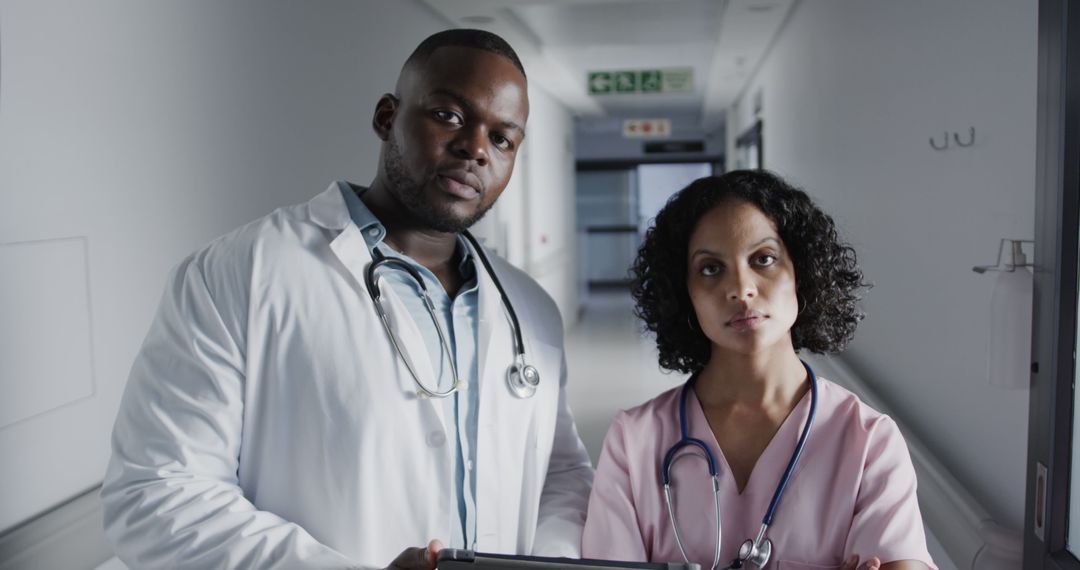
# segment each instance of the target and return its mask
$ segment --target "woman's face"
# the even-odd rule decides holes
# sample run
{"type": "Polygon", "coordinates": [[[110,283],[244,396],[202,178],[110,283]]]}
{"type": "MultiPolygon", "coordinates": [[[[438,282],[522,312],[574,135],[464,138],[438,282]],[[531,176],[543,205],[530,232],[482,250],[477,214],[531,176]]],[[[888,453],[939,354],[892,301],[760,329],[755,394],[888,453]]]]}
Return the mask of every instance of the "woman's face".
{"type": "Polygon", "coordinates": [[[720,203],[700,218],[690,238],[688,250],[688,292],[701,329],[710,340],[714,350],[750,354],[774,348],[787,348],[791,346],[790,332],[798,313],[797,291],[794,266],[773,222],[754,206],[741,200],[720,203]]]}

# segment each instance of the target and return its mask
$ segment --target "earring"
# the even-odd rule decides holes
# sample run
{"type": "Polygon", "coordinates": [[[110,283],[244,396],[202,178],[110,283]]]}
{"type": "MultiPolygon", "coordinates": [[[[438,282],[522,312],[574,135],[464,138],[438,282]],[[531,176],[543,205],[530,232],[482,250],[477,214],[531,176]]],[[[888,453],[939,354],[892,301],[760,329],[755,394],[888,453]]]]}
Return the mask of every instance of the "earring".
{"type": "Polygon", "coordinates": [[[694,323],[692,320],[693,318],[693,313],[688,313],[686,321],[687,319],[688,328],[692,331],[697,332],[698,328],[694,323]]]}

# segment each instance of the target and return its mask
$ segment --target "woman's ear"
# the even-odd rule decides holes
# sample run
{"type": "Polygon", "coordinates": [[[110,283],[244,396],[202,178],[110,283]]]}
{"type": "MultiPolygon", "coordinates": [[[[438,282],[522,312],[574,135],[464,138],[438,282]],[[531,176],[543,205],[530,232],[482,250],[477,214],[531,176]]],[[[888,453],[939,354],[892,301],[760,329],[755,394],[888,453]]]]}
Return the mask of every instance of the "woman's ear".
{"type": "Polygon", "coordinates": [[[373,128],[379,139],[385,141],[389,139],[391,130],[400,102],[394,95],[387,93],[382,96],[377,103],[373,117],[372,124],[373,128]]]}

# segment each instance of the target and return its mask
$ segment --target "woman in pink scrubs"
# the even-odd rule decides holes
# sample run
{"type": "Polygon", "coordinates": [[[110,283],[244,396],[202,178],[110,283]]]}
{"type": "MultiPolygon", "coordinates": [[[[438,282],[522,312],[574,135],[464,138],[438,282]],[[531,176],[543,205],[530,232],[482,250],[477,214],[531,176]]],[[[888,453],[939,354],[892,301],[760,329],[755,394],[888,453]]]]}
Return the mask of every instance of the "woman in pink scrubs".
{"type": "MultiPolygon", "coordinates": [[[[796,352],[839,353],[850,340],[862,315],[856,303],[865,284],[852,248],[839,239],[833,220],[803,193],[766,171],[738,171],[698,180],[679,192],[657,215],[634,264],[636,312],[656,338],[662,368],[691,375],[686,410],[689,437],[701,440],[715,457],[719,477],[720,535],[719,568],[734,564],[743,541],[755,538],[809,416],[811,379],[796,352]]],[[[815,418],[803,450],[765,536],[773,545],[767,569],[885,568],[890,570],[936,568],[928,553],[916,495],[916,478],[907,448],[895,423],[841,387],[820,377],[815,418]]],[[[606,437],[596,473],[583,539],[583,557],[632,561],[683,562],[664,497],[660,462],[680,437],[680,386],[617,416],[606,437]]],[[[713,565],[717,523],[712,483],[702,453],[683,448],[669,469],[675,517],[688,559],[709,570],[713,565]]]]}

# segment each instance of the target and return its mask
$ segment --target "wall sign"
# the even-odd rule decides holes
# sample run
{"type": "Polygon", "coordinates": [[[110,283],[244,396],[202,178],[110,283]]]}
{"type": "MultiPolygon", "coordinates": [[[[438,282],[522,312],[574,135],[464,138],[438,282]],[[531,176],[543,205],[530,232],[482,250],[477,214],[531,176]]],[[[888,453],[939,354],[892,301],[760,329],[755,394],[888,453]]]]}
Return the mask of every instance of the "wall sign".
{"type": "Polygon", "coordinates": [[[693,91],[693,70],[689,68],[671,68],[665,69],[590,71],[587,75],[587,88],[590,95],[604,95],[687,92],[693,91]]]}
{"type": "Polygon", "coordinates": [[[671,135],[670,121],[667,119],[631,119],[623,121],[623,127],[622,131],[625,138],[665,138],[671,135]]]}

